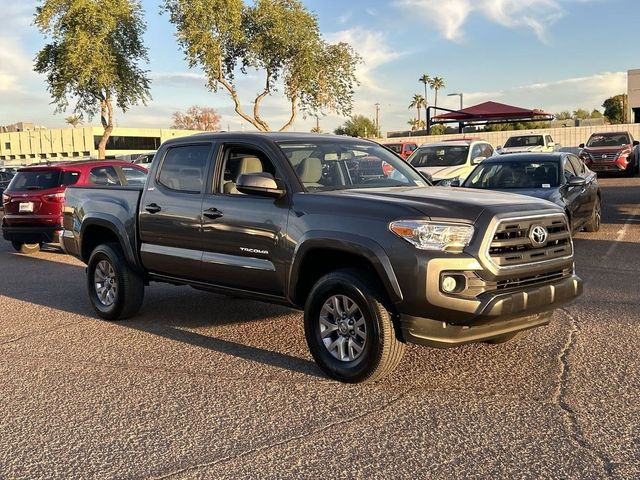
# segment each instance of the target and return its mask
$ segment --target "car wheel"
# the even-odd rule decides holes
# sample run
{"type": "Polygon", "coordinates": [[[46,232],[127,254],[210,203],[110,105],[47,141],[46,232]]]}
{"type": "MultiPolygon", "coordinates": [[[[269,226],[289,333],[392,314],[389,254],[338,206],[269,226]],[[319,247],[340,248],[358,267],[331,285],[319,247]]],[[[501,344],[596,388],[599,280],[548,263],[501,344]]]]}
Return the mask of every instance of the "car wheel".
{"type": "Polygon", "coordinates": [[[21,253],[26,254],[33,254],[39,251],[41,247],[41,243],[27,243],[12,241],[12,245],[15,250],[21,253]]]}
{"type": "Polygon", "coordinates": [[[108,320],[121,320],[131,317],[140,309],[144,296],[144,284],[142,278],[132,270],[125,258],[119,245],[114,243],[100,245],[95,248],[91,254],[87,268],[87,287],[91,303],[97,314],[102,318],[108,320]]]}
{"type": "Polygon", "coordinates": [[[366,280],[366,273],[355,270],[342,270],[326,274],[315,284],[306,301],[304,317],[305,335],[311,354],[321,370],[330,377],[339,381],[349,383],[372,382],[381,378],[395,370],[403,355],[405,346],[397,337],[396,330],[391,314],[385,306],[384,296],[375,285],[366,280]]]}
{"type": "Polygon", "coordinates": [[[600,229],[601,221],[601,201],[600,197],[597,197],[592,213],[591,217],[586,225],[585,223],[584,230],[588,232],[596,232],[600,229]]]}
{"type": "Polygon", "coordinates": [[[524,336],[525,332],[520,331],[518,332],[510,333],[501,335],[487,340],[484,342],[488,344],[497,345],[502,344],[510,341],[515,340],[524,336]]]}

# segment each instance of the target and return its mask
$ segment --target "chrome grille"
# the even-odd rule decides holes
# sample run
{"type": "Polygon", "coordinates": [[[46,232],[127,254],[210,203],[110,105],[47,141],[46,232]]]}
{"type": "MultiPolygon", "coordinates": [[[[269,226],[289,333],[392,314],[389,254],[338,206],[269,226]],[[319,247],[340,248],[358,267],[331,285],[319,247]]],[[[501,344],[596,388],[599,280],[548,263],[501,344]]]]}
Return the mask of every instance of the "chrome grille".
{"type": "Polygon", "coordinates": [[[616,160],[618,156],[618,152],[614,152],[610,153],[589,153],[590,159],[596,162],[603,161],[614,161],[616,160]]]}
{"type": "Polygon", "coordinates": [[[537,263],[569,257],[573,254],[570,230],[564,215],[554,215],[550,216],[530,217],[511,219],[503,219],[497,225],[488,249],[488,255],[491,261],[500,269],[537,263]],[[547,232],[547,240],[540,245],[535,244],[531,237],[532,229],[541,225],[547,232]]]}

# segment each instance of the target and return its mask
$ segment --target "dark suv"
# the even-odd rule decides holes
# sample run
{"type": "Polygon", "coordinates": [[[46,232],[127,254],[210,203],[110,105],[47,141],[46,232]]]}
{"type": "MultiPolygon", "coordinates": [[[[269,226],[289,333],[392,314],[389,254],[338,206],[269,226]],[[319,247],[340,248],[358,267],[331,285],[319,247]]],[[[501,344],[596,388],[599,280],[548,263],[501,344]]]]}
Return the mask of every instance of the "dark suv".
{"type": "Polygon", "coordinates": [[[2,231],[4,239],[11,241],[14,248],[23,253],[36,253],[44,242],[58,242],[61,229],[64,197],[67,186],[76,184],[112,186],[125,185],[143,185],[146,179],[147,169],[142,166],[120,161],[105,160],[72,162],[54,165],[43,165],[20,168],[2,195],[2,201],[4,208],[4,217],[2,221],[2,231]]]}

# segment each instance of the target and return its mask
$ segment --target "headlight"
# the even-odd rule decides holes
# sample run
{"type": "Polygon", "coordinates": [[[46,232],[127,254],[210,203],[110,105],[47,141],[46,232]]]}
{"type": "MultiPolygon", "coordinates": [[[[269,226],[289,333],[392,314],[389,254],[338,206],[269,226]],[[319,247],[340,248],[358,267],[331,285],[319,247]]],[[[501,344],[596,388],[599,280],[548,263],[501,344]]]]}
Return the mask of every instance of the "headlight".
{"type": "Polygon", "coordinates": [[[389,224],[390,230],[419,249],[426,250],[436,250],[457,253],[462,252],[465,246],[469,245],[474,233],[474,228],[469,225],[446,223],[437,223],[428,221],[412,220],[400,220],[389,224]]]}

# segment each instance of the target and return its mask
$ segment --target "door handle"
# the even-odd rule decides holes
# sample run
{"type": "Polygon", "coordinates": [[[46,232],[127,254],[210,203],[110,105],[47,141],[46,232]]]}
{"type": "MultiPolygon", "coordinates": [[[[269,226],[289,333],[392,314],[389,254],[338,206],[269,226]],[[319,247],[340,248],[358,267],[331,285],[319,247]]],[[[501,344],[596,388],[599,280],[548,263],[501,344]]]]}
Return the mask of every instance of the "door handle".
{"type": "Polygon", "coordinates": [[[211,219],[215,219],[219,218],[223,216],[223,212],[214,207],[204,210],[203,215],[208,218],[211,219]]]}
{"type": "Polygon", "coordinates": [[[153,214],[161,211],[161,207],[155,203],[152,203],[146,206],[145,205],[145,210],[148,212],[153,214]]]}

